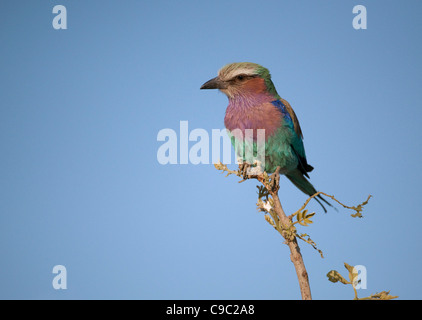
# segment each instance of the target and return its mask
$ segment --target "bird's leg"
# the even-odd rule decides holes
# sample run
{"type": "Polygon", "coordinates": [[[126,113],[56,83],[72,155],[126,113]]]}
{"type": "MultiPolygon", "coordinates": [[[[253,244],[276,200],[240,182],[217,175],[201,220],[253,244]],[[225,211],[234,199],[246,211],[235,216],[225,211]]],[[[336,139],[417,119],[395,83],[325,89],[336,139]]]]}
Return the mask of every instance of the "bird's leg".
{"type": "Polygon", "coordinates": [[[239,164],[239,169],[241,174],[243,178],[243,181],[249,178],[248,175],[248,171],[251,166],[249,163],[245,162],[239,164]]]}
{"type": "Polygon", "coordinates": [[[279,189],[280,173],[279,175],[280,169],[279,165],[276,169],[276,171],[271,175],[270,184],[271,192],[277,193],[279,189]]]}

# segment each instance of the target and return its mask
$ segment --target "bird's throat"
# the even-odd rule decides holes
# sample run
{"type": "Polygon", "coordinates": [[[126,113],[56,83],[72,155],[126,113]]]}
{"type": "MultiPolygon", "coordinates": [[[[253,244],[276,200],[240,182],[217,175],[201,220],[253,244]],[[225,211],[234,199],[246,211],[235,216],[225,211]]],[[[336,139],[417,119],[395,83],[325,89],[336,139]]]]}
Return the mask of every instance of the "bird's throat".
{"type": "Polygon", "coordinates": [[[269,103],[275,100],[274,97],[266,92],[262,92],[257,94],[245,93],[239,93],[228,97],[229,101],[228,108],[238,111],[246,111],[254,108],[264,103],[269,103]]]}
{"type": "Polygon", "coordinates": [[[237,97],[237,99],[229,99],[229,104],[226,111],[225,122],[226,128],[230,131],[237,129],[239,129],[243,132],[247,129],[251,129],[255,131],[258,129],[265,129],[266,136],[272,135],[279,128],[281,121],[281,112],[270,102],[274,100],[271,96],[263,95],[265,96],[255,96],[253,98],[247,97],[237,97]]]}

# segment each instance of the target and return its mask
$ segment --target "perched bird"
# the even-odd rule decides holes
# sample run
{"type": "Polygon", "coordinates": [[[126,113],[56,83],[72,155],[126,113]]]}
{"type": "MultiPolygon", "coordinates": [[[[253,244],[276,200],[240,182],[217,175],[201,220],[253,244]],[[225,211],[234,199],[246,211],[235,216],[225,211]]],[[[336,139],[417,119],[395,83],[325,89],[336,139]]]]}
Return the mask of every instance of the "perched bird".
{"type": "MultiPolygon", "coordinates": [[[[229,64],[220,69],[217,76],[203,84],[200,89],[218,89],[227,95],[229,102],[226,112],[224,122],[234,146],[239,140],[244,138],[246,129],[252,129],[254,133],[253,143],[256,150],[257,129],[265,129],[265,160],[264,170],[268,173],[274,172],[280,165],[280,174],[284,174],[293,184],[307,195],[312,196],[317,192],[313,185],[307,180],[309,172],[313,170],[312,166],[308,164],[303,143],[303,135],[296,115],[289,103],[279,96],[271,79],[269,70],[258,64],[247,62],[229,64]],[[240,130],[241,135],[237,134],[240,130]]],[[[325,211],[325,207],[319,200],[323,201],[331,206],[326,200],[319,195],[316,199],[325,211]]]]}

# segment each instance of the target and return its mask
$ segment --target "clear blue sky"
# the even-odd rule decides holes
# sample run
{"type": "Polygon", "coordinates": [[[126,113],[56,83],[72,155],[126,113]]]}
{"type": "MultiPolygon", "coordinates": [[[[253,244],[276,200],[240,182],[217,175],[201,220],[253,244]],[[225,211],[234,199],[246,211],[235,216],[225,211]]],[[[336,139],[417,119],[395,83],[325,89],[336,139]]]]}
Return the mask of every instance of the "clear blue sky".
{"type": "MultiPolygon", "coordinates": [[[[310,177],[317,189],[333,194],[346,203],[354,206],[373,194],[362,219],[352,219],[349,212],[341,209],[323,214],[315,202],[309,207],[317,212],[313,225],[299,230],[309,234],[326,256],[323,260],[309,245],[301,244],[314,299],[352,299],[353,289],[327,281],[326,273],[334,268],[345,274],[344,263],[367,266],[368,289],[359,291],[361,297],[387,289],[405,299],[422,299],[420,271],[422,246],[420,239],[421,144],[422,25],[420,21],[421,1],[205,1],[0,1],[0,253],[0,299],[297,299],[301,296],[287,246],[256,209],[256,182],[237,183],[235,177],[225,178],[210,165],[160,165],[157,160],[157,132],[164,128],[179,129],[180,120],[189,120],[189,128],[222,129],[227,99],[222,93],[198,89],[226,63],[248,60],[269,67],[279,94],[291,103],[301,123],[308,160],[315,168],[310,177]],[[363,3],[368,11],[368,30],[352,29],[353,6],[363,3]],[[52,8],[58,4],[66,5],[68,30],[54,30],[52,8]],[[67,290],[52,289],[53,267],[60,264],[67,268],[67,290]]],[[[285,209],[289,214],[301,206],[307,197],[283,177],[279,194],[285,209]]]]}

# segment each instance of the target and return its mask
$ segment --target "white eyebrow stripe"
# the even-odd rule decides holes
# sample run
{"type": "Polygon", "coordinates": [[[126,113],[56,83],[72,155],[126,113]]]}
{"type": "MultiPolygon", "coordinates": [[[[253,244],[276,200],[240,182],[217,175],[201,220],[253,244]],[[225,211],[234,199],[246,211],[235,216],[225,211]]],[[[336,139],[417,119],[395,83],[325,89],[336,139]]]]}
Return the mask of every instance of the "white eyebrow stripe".
{"type": "Polygon", "coordinates": [[[256,75],[253,70],[246,68],[241,68],[228,72],[230,73],[223,74],[225,73],[219,75],[225,80],[229,80],[232,79],[238,75],[243,75],[252,76],[256,75]]]}
{"type": "Polygon", "coordinates": [[[230,78],[232,78],[236,76],[241,74],[248,75],[254,75],[254,71],[250,69],[242,68],[241,69],[237,69],[230,73],[230,78]]]}

